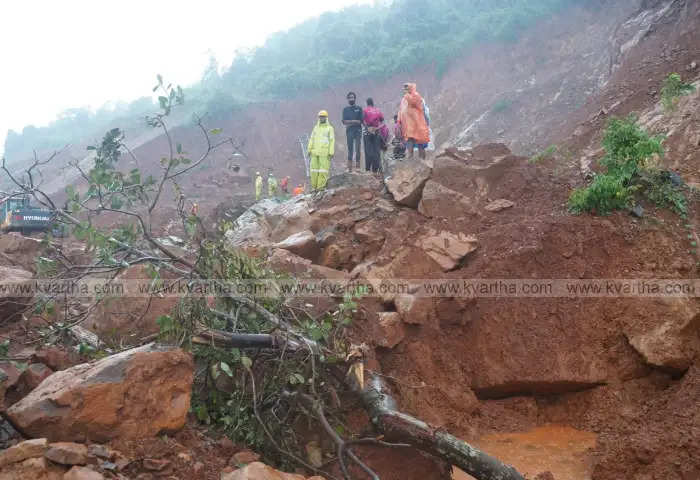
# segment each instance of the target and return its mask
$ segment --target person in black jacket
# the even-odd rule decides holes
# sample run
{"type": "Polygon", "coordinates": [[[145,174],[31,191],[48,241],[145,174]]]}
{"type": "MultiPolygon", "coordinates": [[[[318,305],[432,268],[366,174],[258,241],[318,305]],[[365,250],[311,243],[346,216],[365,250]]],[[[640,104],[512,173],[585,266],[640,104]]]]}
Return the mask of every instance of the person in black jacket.
{"type": "Polygon", "coordinates": [[[343,109],[342,118],[342,122],[346,127],[346,133],[348,153],[348,171],[352,172],[352,161],[353,153],[355,153],[355,167],[359,172],[361,161],[361,148],[363,109],[356,105],[356,94],[350,91],[347,95],[348,106],[343,109]]]}

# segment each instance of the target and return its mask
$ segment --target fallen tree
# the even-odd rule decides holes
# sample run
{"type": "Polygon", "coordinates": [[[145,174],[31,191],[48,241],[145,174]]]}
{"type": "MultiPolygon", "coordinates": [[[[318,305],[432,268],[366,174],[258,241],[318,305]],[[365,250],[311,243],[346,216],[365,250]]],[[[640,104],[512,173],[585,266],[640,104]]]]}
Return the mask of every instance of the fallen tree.
{"type": "MultiPolygon", "coordinates": [[[[355,374],[347,377],[347,384],[361,399],[370,419],[380,435],[391,443],[375,439],[343,440],[330,425],[325,416],[322,405],[312,396],[305,394],[297,395],[315,411],[325,430],[338,445],[338,456],[346,480],[350,477],[343,462],[345,453],[375,480],[380,477],[356,457],[352,451],[352,445],[365,444],[374,444],[388,447],[411,446],[429,454],[468,473],[479,480],[524,480],[523,476],[512,467],[489,455],[443,430],[432,427],[423,421],[398,410],[394,400],[380,376],[372,373],[366,382],[363,374],[355,374]]],[[[287,346],[294,349],[303,349],[316,343],[305,338],[303,344],[282,334],[239,334],[208,329],[193,336],[193,342],[201,344],[215,344],[219,346],[233,348],[258,348],[279,349],[287,342],[287,346]]],[[[353,372],[364,371],[361,358],[354,356],[349,371],[353,372]]],[[[289,398],[296,395],[286,394],[289,398]]]]}

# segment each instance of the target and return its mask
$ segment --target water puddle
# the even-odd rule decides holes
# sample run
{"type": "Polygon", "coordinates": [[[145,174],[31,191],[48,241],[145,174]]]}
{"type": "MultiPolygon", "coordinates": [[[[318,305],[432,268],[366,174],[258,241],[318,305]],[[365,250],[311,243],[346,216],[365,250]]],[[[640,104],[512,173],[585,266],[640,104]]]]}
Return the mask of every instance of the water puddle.
{"type": "MultiPolygon", "coordinates": [[[[513,466],[522,474],[532,477],[542,472],[550,471],[556,480],[590,480],[591,474],[591,464],[589,456],[589,450],[596,446],[596,435],[590,432],[580,431],[567,426],[555,425],[548,425],[523,433],[511,433],[487,435],[474,442],[475,446],[513,466]]],[[[455,468],[453,475],[453,480],[474,480],[471,476],[455,468]]]]}

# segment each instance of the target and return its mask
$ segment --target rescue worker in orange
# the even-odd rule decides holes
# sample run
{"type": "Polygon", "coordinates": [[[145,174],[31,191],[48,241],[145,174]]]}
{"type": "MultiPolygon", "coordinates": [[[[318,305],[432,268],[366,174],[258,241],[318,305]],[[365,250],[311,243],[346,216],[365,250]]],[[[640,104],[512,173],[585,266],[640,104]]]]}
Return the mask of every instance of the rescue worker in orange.
{"type": "Polygon", "coordinates": [[[304,192],[304,188],[300,183],[298,186],[293,189],[293,195],[295,196],[302,195],[304,192]]]}
{"type": "Polygon", "coordinates": [[[280,187],[281,191],[285,194],[288,194],[288,184],[290,177],[288,176],[283,177],[280,182],[280,187]]]}
{"type": "Polygon", "coordinates": [[[409,159],[413,159],[414,148],[417,146],[419,150],[419,158],[425,159],[425,150],[430,141],[430,134],[425,115],[423,98],[417,91],[415,83],[406,83],[403,88],[404,92],[399,111],[398,118],[401,128],[409,159]]]}

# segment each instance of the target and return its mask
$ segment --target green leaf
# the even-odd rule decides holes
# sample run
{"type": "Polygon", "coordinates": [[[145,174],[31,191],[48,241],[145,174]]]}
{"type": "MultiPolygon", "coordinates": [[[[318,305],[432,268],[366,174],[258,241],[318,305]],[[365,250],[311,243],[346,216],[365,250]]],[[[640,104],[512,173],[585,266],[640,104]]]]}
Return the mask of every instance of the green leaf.
{"type": "Polygon", "coordinates": [[[230,366],[226,363],[222,361],[221,363],[220,361],[220,366],[221,370],[225,373],[230,377],[233,377],[233,372],[230,366]]]}
{"type": "Polygon", "coordinates": [[[210,134],[214,135],[218,135],[222,133],[222,129],[220,128],[215,128],[210,130],[210,134]]]}
{"type": "Polygon", "coordinates": [[[250,369],[252,366],[252,361],[249,357],[245,356],[241,356],[240,360],[242,365],[247,369],[250,369]]]}
{"type": "Polygon", "coordinates": [[[119,196],[115,195],[111,197],[111,208],[117,210],[121,209],[123,205],[123,201],[122,200],[119,196]]]}

